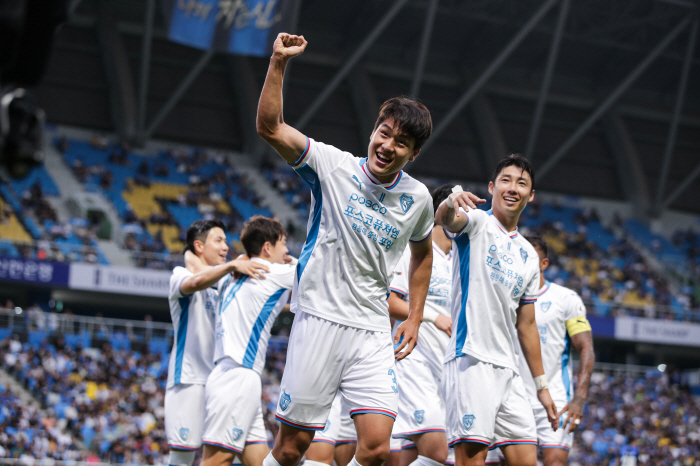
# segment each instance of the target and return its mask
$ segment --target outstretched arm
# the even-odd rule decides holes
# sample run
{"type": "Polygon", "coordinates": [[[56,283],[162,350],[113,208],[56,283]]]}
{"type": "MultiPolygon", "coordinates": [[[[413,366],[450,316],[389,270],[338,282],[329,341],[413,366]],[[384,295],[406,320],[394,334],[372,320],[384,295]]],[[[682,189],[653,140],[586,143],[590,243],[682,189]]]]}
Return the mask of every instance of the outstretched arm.
{"type": "Polygon", "coordinates": [[[580,355],[578,374],[578,383],[573,398],[562,410],[559,414],[559,416],[568,411],[569,415],[563,425],[564,429],[569,424],[568,432],[573,432],[578,426],[582,417],[585,403],[595,362],[595,358],[591,331],[585,331],[574,335],[571,339],[573,346],[580,355]]]}
{"type": "Polygon", "coordinates": [[[265,279],[264,272],[269,274],[269,268],[261,263],[245,259],[236,259],[223,264],[212,267],[207,266],[203,266],[201,270],[183,280],[180,286],[180,291],[182,295],[189,295],[208,288],[217,283],[219,279],[232,272],[244,274],[249,276],[254,279],[265,279]]]}
{"type": "Polygon", "coordinates": [[[459,212],[460,207],[465,211],[472,209],[476,209],[477,205],[485,203],[486,201],[471,193],[465,191],[451,194],[448,199],[441,203],[435,215],[435,223],[441,226],[448,231],[454,233],[458,233],[464,228],[468,221],[467,216],[459,212]]]}
{"type": "Polygon", "coordinates": [[[291,164],[298,160],[306,148],[307,138],[299,131],[285,123],[283,117],[283,103],[282,93],[284,72],[289,59],[300,54],[306,49],[307,41],[301,36],[292,35],[285,33],[280,33],[274,42],[272,54],[266,78],[259,101],[256,124],[258,134],[280,154],[285,161],[291,164]]]}

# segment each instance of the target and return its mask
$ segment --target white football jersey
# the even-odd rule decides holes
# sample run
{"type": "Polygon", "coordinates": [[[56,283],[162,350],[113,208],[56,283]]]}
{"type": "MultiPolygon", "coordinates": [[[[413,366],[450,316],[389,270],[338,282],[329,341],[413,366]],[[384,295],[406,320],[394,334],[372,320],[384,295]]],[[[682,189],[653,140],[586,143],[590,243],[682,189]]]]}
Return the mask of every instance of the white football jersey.
{"type": "Polygon", "coordinates": [[[536,303],[539,286],[539,271],[538,256],[531,244],[516,231],[508,233],[491,211],[471,210],[466,214],[462,209],[461,214],[467,216],[468,222],[457,235],[446,231],[446,235],[453,240],[452,336],[448,347],[445,361],[468,354],[477,359],[518,372],[518,357],[520,350],[515,326],[517,309],[521,303],[536,303]]]}
{"type": "Polygon", "coordinates": [[[183,295],[180,290],[182,282],[194,274],[183,267],[176,267],[170,279],[169,303],[172,323],[174,328],[174,344],[170,356],[167,384],[168,388],[180,384],[205,384],[207,378],[214,366],[214,337],[215,309],[218,298],[218,292],[214,287],[196,292],[190,295],[183,295]]]}
{"type": "Polygon", "coordinates": [[[387,300],[392,272],[409,241],[420,242],[426,240],[432,232],[434,217],[431,197],[426,186],[401,171],[391,183],[381,183],[372,176],[365,165],[366,159],[359,159],[334,147],[308,139],[307,148],[293,167],[310,186],[312,193],[311,213],[307,225],[307,239],[299,258],[291,306],[293,312],[298,309],[315,316],[347,326],[375,331],[390,331],[387,300]]]}
{"type": "MultiPolygon", "coordinates": [[[[571,371],[571,340],[567,327],[567,321],[579,318],[586,323],[586,309],[581,299],[577,293],[570,289],[547,281],[540,291],[536,305],[536,320],[540,337],[542,360],[544,369],[548,382],[550,393],[558,408],[564,408],[560,403],[569,403],[573,390],[571,371]]],[[[536,399],[537,390],[526,362],[520,357],[521,374],[530,399],[536,399]]]]}
{"type": "Polygon", "coordinates": [[[270,270],[265,279],[253,279],[244,275],[236,280],[230,275],[219,280],[219,301],[216,314],[216,338],[214,362],[229,357],[242,366],[253,370],[262,376],[270,333],[274,321],[288,301],[290,290],[293,285],[295,269],[292,265],[272,263],[259,257],[251,260],[267,265],[270,270]]]}
{"type": "MultiPolygon", "coordinates": [[[[442,315],[449,317],[451,310],[452,266],[451,254],[446,254],[433,242],[433,261],[430,285],[425,303],[425,307],[433,310],[442,315]]],[[[446,350],[450,339],[448,335],[430,322],[423,322],[420,327],[418,343],[409,357],[420,357],[432,366],[436,373],[441,373],[446,350]]],[[[411,253],[409,248],[407,248],[395,268],[390,290],[399,293],[408,301],[408,275],[411,253]]]]}

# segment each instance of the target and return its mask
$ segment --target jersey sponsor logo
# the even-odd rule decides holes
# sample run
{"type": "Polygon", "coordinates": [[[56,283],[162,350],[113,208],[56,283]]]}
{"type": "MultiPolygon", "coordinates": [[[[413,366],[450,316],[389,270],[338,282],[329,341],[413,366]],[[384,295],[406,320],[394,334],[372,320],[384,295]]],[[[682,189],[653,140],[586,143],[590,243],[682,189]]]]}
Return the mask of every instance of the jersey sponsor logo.
{"type": "Polygon", "coordinates": [[[291,401],[291,396],[284,391],[283,392],[280,397],[279,405],[282,411],[284,411],[288,408],[291,401]]]}
{"type": "Polygon", "coordinates": [[[362,188],[362,183],[356,175],[353,175],[352,178],[353,179],[358,183],[360,191],[362,188]]]}
{"type": "MultiPolygon", "coordinates": [[[[360,196],[356,193],[352,193],[349,199],[349,203],[354,201],[371,209],[372,211],[380,213],[381,215],[385,215],[387,212],[387,208],[377,202],[374,202],[370,199],[368,199],[363,196],[360,196]]],[[[403,211],[406,212],[406,210],[403,211]]]]}
{"type": "Polygon", "coordinates": [[[386,193],[382,193],[379,199],[379,202],[382,203],[384,202],[385,197],[386,193]]]}
{"type": "Polygon", "coordinates": [[[550,308],[552,303],[549,301],[545,302],[544,301],[541,305],[542,312],[546,313],[550,308]]]}
{"type": "Polygon", "coordinates": [[[232,437],[234,441],[238,440],[241,436],[243,432],[241,429],[237,428],[233,428],[232,431],[232,437]]]}
{"type": "Polygon", "coordinates": [[[522,248],[520,248],[520,254],[524,264],[525,262],[526,264],[528,257],[528,253],[522,248]]]}
{"type": "Polygon", "coordinates": [[[414,203],[414,198],[411,196],[404,194],[403,193],[400,197],[400,204],[402,209],[404,213],[407,213],[410,209],[414,203]]]}
{"type": "Polygon", "coordinates": [[[330,428],[331,422],[330,420],[327,420],[326,424],[322,431],[323,432],[325,432],[330,428]]]}
{"type": "Polygon", "coordinates": [[[475,415],[467,414],[463,416],[462,421],[463,425],[466,430],[470,430],[473,425],[475,419],[475,415]]]}
{"type": "Polygon", "coordinates": [[[422,423],[424,419],[424,410],[416,410],[414,413],[414,417],[415,421],[419,424],[423,424],[422,423]]]}
{"type": "Polygon", "coordinates": [[[183,427],[179,429],[179,433],[183,440],[187,440],[188,437],[191,429],[183,427]]]}

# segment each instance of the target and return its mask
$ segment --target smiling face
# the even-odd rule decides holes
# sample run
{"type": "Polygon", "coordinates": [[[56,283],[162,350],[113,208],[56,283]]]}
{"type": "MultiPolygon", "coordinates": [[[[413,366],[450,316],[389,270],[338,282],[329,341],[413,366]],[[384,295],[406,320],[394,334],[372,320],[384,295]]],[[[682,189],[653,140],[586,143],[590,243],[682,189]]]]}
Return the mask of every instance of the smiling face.
{"type": "Polygon", "coordinates": [[[196,254],[202,258],[207,265],[214,266],[222,264],[226,262],[227,255],[229,248],[226,242],[226,237],[224,231],[218,227],[210,228],[205,241],[195,240],[194,245],[196,254]]]}
{"type": "Polygon", "coordinates": [[[532,189],[532,181],[528,172],[514,165],[503,168],[494,181],[489,183],[489,191],[493,196],[492,207],[494,211],[509,217],[518,216],[523,211],[525,207],[534,197],[534,189],[532,189]]]}
{"type": "Polygon", "coordinates": [[[263,246],[263,250],[261,256],[270,262],[274,263],[285,264],[285,258],[288,252],[288,249],[286,245],[286,236],[282,236],[281,238],[276,241],[275,245],[272,245],[268,240],[263,246]]]}
{"type": "Polygon", "coordinates": [[[368,148],[368,167],[370,171],[380,182],[385,183],[391,182],[407,163],[414,160],[420,151],[415,149],[415,139],[402,133],[400,129],[393,119],[387,119],[380,123],[370,137],[370,142],[368,148]]]}

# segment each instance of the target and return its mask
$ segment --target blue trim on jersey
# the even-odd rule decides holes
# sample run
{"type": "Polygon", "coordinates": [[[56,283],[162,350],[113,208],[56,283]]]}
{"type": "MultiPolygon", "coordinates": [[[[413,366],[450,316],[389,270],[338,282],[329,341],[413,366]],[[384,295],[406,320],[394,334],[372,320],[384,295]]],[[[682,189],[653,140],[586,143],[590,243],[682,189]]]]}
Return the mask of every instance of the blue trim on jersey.
{"type": "Polygon", "coordinates": [[[178,299],[181,311],[178,327],[176,347],[175,372],[174,373],[174,384],[176,385],[180,384],[183,360],[184,356],[188,322],[189,307],[192,295],[189,295],[178,299]]]}
{"type": "Polygon", "coordinates": [[[391,186],[385,188],[385,189],[390,190],[391,190],[397,186],[402,177],[403,171],[400,171],[398,177],[395,181],[391,186]]]}
{"type": "Polygon", "coordinates": [[[322,192],[319,178],[316,172],[307,164],[295,170],[301,177],[311,188],[313,196],[315,201],[314,210],[312,214],[312,224],[309,230],[306,241],[299,258],[297,266],[297,280],[299,281],[310,258],[318,238],[318,233],[320,226],[322,207],[322,192]]]}
{"type": "Polygon", "coordinates": [[[457,329],[456,336],[455,357],[460,357],[465,355],[463,348],[468,332],[468,326],[466,318],[466,307],[468,298],[470,259],[470,240],[468,236],[460,236],[454,240],[457,246],[460,264],[460,277],[462,293],[462,297],[460,305],[460,309],[456,325],[457,329]]]}
{"type": "Polygon", "coordinates": [[[288,165],[293,166],[291,167],[295,168],[302,163],[301,162],[305,159],[306,155],[308,155],[310,147],[310,140],[307,136],[306,138],[307,140],[305,149],[301,155],[296,161],[292,163],[288,163],[288,165]]]}
{"type": "Polygon", "coordinates": [[[241,366],[251,369],[253,368],[258,352],[261,334],[274,308],[282,295],[286,290],[285,288],[281,288],[272,295],[266,302],[257,318],[252,330],[250,339],[246,349],[243,361],[241,366]]]}
{"type": "Polygon", "coordinates": [[[571,354],[571,348],[572,342],[570,336],[566,332],[565,339],[565,346],[564,351],[562,355],[562,377],[564,386],[566,391],[567,399],[567,404],[571,399],[571,385],[569,373],[568,368],[569,363],[571,354]]]}
{"type": "Polygon", "coordinates": [[[229,291],[225,289],[224,294],[228,291],[228,292],[223,298],[219,300],[219,310],[218,314],[220,315],[228,306],[233,299],[235,295],[240,289],[245,281],[249,277],[245,275],[242,275],[229,291]]]}

